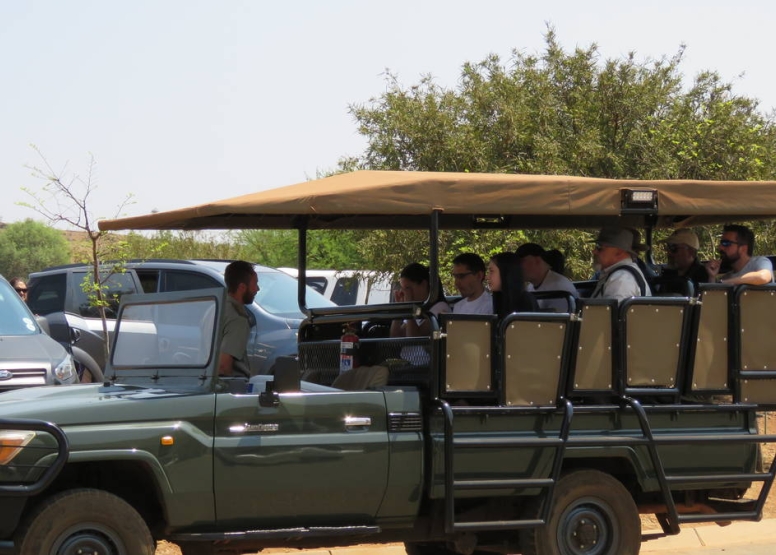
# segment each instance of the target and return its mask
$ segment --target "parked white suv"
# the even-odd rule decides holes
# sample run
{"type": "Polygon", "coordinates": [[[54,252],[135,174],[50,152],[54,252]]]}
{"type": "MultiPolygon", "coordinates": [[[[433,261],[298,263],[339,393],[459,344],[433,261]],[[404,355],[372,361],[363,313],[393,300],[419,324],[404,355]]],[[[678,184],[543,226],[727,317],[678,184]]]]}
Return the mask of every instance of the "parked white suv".
{"type": "MultiPolygon", "coordinates": [[[[306,272],[306,284],[316,290],[339,306],[352,305],[379,304],[386,304],[392,302],[390,279],[375,271],[361,270],[308,270],[306,272]]],[[[278,268],[296,278],[298,277],[298,270],[294,268],[278,268]]]]}

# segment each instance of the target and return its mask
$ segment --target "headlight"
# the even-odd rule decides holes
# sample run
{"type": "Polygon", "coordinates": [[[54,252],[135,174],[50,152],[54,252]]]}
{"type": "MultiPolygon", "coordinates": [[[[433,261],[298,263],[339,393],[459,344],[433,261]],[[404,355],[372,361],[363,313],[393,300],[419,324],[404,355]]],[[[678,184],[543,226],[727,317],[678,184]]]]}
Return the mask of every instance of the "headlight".
{"type": "Polygon", "coordinates": [[[0,465],[6,465],[35,437],[36,433],[34,431],[4,430],[0,432],[0,465]]]}
{"type": "Polygon", "coordinates": [[[54,369],[54,374],[59,381],[68,383],[74,381],[77,374],[73,363],[71,355],[67,355],[65,359],[54,369]]]}

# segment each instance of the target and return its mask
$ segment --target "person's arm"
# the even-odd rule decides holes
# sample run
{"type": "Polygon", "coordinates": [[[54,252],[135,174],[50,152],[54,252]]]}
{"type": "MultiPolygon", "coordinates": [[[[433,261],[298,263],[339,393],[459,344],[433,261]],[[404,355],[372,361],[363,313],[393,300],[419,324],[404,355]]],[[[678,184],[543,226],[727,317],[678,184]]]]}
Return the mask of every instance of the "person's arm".
{"type": "Polygon", "coordinates": [[[721,283],[736,285],[740,284],[757,285],[764,285],[772,282],[772,271],[765,269],[760,269],[744,274],[741,276],[720,280],[721,283]]]}
{"type": "Polygon", "coordinates": [[[233,373],[233,368],[234,358],[229,354],[221,352],[219,360],[218,374],[222,376],[231,376],[233,373]]]}

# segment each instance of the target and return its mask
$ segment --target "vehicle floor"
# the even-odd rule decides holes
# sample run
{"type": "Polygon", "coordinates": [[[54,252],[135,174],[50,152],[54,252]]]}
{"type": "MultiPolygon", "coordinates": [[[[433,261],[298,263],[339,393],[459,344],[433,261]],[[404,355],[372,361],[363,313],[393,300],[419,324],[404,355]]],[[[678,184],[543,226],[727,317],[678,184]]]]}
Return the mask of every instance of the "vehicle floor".
{"type": "MultiPolygon", "coordinates": [[[[764,417],[758,419],[758,424],[761,434],[776,434],[776,412],[764,413],[764,417]]],[[[769,519],[776,518],[776,493],[772,489],[766,502],[763,513],[763,519],[769,519]]],[[[179,548],[173,543],[162,541],[158,545],[155,555],[181,555],[179,548]]],[[[768,466],[776,454],[776,443],[763,444],[762,452],[764,464],[768,466]]],[[[655,530],[661,528],[654,515],[642,515],[642,530],[655,530]]],[[[319,550],[304,550],[285,548],[264,549],[260,554],[297,553],[301,554],[307,551],[321,551],[319,550]]],[[[753,485],[746,497],[754,499],[761,489],[761,482],[753,485]]],[[[697,524],[686,524],[685,527],[700,526],[715,526],[715,523],[701,523],[697,524]]]]}

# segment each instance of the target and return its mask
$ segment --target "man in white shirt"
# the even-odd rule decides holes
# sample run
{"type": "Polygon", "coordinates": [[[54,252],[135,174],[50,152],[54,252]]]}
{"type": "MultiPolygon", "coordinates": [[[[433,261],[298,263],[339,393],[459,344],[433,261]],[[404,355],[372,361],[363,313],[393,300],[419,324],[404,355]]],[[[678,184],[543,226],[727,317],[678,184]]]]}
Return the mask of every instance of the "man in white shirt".
{"type": "Polygon", "coordinates": [[[485,289],[484,281],[485,277],[485,265],[483,260],[479,255],[472,253],[462,253],[453,260],[452,274],[457,289],[463,298],[453,305],[453,314],[494,314],[491,293],[485,289]]]}
{"type": "MultiPolygon", "coordinates": [[[[525,290],[539,292],[548,291],[569,293],[574,298],[578,298],[578,293],[572,282],[567,277],[552,270],[547,260],[547,253],[543,247],[535,243],[527,243],[520,246],[515,252],[520,260],[524,278],[529,282],[525,290]]],[[[537,298],[538,308],[560,312],[567,312],[572,311],[567,298],[555,298],[547,299],[537,298]]]]}

